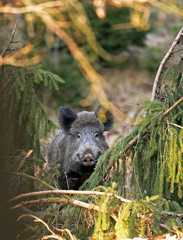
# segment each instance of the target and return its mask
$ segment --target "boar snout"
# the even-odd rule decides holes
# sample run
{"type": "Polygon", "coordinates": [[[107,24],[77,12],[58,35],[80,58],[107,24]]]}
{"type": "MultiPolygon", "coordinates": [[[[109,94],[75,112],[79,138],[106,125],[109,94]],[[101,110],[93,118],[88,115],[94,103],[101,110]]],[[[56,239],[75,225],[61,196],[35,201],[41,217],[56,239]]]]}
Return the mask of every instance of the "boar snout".
{"type": "Polygon", "coordinates": [[[83,158],[82,160],[82,164],[87,167],[89,166],[93,166],[95,164],[95,160],[92,154],[90,153],[86,153],[83,158]]]}
{"type": "Polygon", "coordinates": [[[102,154],[101,151],[98,152],[95,158],[94,154],[91,152],[93,151],[87,150],[84,154],[81,160],[82,165],[86,167],[93,166],[96,164],[98,159],[101,155],[102,154]]]}

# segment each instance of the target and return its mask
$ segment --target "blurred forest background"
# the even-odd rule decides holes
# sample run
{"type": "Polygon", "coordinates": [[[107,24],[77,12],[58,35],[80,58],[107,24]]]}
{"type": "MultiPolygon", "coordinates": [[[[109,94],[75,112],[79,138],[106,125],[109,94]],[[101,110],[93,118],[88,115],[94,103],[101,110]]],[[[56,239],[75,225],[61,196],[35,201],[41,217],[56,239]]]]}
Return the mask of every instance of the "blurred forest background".
{"type": "Polygon", "coordinates": [[[114,111],[116,118],[116,134],[118,135],[128,127],[133,116],[139,104],[143,101],[151,98],[152,87],[155,75],[160,62],[174,38],[176,34],[182,25],[181,1],[152,1],[129,1],[66,1],[68,2],[60,1],[57,9],[47,7],[40,9],[41,18],[36,10],[32,12],[28,11],[23,15],[19,14],[11,15],[11,5],[15,7],[28,6],[44,3],[46,1],[3,1],[2,4],[8,3],[1,20],[1,42],[0,49],[1,53],[6,47],[17,18],[18,20],[14,39],[18,42],[10,46],[16,50],[26,46],[28,43],[32,45],[32,49],[28,56],[45,55],[39,59],[44,69],[53,72],[63,79],[64,83],[60,83],[57,89],[50,90],[39,84],[36,85],[36,92],[48,115],[53,121],[57,122],[57,110],[59,105],[68,106],[78,111],[85,109],[92,110],[100,103],[105,103],[105,96],[116,108],[125,114],[123,116],[114,111]],[[91,71],[87,65],[85,70],[80,61],[79,57],[74,56],[74,46],[72,51],[72,44],[57,34],[47,24],[46,16],[41,11],[47,11],[55,20],[58,25],[73,41],[83,51],[93,69],[91,71]],[[98,78],[101,84],[95,86],[95,78],[98,78]],[[99,86],[101,85],[105,95],[103,98],[98,96],[103,95],[99,86]],[[92,73],[100,76],[93,76],[94,80],[92,78],[92,73]]]}
{"type": "MultiPolygon", "coordinates": [[[[110,147],[112,146],[116,137],[121,135],[126,136],[130,133],[132,120],[137,109],[143,105],[145,100],[151,100],[153,83],[159,65],[183,24],[183,0],[87,0],[50,1],[40,0],[1,0],[0,5],[0,73],[1,88],[0,92],[1,108],[1,122],[0,126],[1,136],[0,143],[2,154],[1,170],[5,169],[20,174],[18,179],[14,180],[11,186],[11,196],[26,192],[36,191],[42,189],[31,182],[27,175],[41,178],[50,184],[54,184],[55,169],[51,172],[42,172],[41,165],[46,162],[42,155],[44,148],[57,129],[57,110],[60,105],[69,107],[77,111],[88,110],[93,110],[100,104],[113,112],[115,119],[114,130],[106,136],[110,147]],[[20,180],[20,176],[25,176],[25,181],[20,180]]],[[[163,143],[171,149],[171,154],[167,153],[167,159],[175,157],[178,147],[182,146],[182,109],[181,107],[170,116],[180,125],[178,130],[173,129],[176,137],[171,139],[171,143],[163,138],[163,136],[170,137],[166,131],[168,123],[164,121],[162,128],[147,136],[148,141],[137,142],[137,146],[127,153],[127,162],[134,153],[134,160],[142,159],[143,166],[144,146],[146,146],[148,160],[163,161],[157,149],[150,151],[152,146],[163,143]],[[153,137],[157,142],[151,142],[153,137]],[[162,129],[162,137],[159,137],[162,129]],[[178,117],[174,119],[172,115],[178,117]]],[[[123,151],[126,159],[126,151],[124,147],[139,131],[141,135],[151,121],[151,113],[155,119],[152,127],[156,126],[156,118],[177,101],[182,95],[182,89],[180,85],[178,94],[172,90],[172,99],[164,102],[152,104],[150,108],[154,106],[155,112],[146,109],[148,121],[142,124],[142,128],[135,130],[126,141],[119,140],[107,156],[108,161],[116,158],[120,165],[124,156],[118,154],[123,151]]],[[[111,231],[115,236],[105,239],[121,239],[118,231],[121,227],[120,218],[114,228],[108,226],[100,214],[98,221],[93,221],[90,213],[84,214],[84,218],[91,220],[88,224],[92,226],[96,223],[94,239],[101,239],[96,236],[111,236],[111,231]]],[[[127,166],[122,171],[123,165],[112,168],[109,163],[107,176],[104,183],[106,189],[110,186],[110,191],[113,191],[112,182],[119,178],[120,171],[122,184],[127,166]]],[[[179,186],[177,201],[180,201],[171,208],[163,201],[153,197],[152,201],[159,201],[161,211],[166,204],[166,209],[180,209],[183,181],[181,174],[177,174],[176,182],[179,186]]],[[[170,193],[174,192],[175,173],[177,169],[183,169],[181,151],[175,161],[181,162],[172,172],[171,176],[164,185],[171,183],[171,190],[161,190],[162,196],[169,199],[170,193]]],[[[131,236],[128,230],[122,237],[163,233],[151,229],[147,223],[152,215],[146,212],[148,217],[143,222],[147,228],[144,232],[139,228],[131,236]]],[[[1,227],[13,226],[15,217],[11,212],[8,216],[8,205],[2,211],[2,222],[1,227]]],[[[57,222],[56,215],[51,208],[43,208],[44,214],[43,219],[51,224],[57,222]]],[[[26,239],[35,239],[44,234],[41,228],[34,227],[33,234],[25,232],[26,239]]],[[[104,212],[106,215],[112,213],[106,212],[109,205],[111,210],[114,202],[111,203],[101,197],[101,202],[97,199],[97,204],[102,207],[101,203],[106,201],[104,212]]],[[[0,191],[4,192],[2,202],[8,194],[6,184],[2,183],[4,179],[3,173],[0,191]]],[[[119,185],[117,189],[118,194],[136,197],[136,195],[131,195],[119,185]]],[[[180,69],[176,68],[181,63],[180,58],[176,63],[174,79],[182,81],[178,77],[180,69]]],[[[106,168],[105,164],[96,168],[97,176],[102,177],[100,170],[106,168]]],[[[182,228],[182,221],[176,223],[178,227],[172,230],[174,234],[182,228]]],[[[142,172],[142,188],[147,189],[145,177],[142,172]]],[[[115,214],[123,209],[115,202],[115,214]]],[[[157,192],[153,187],[148,191],[154,196],[157,192]]],[[[8,231],[2,231],[1,236],[8,238],[8,231]]],[[[130,213],[133,203],[129,206],[123,205],[130,213]]],[[[94,189],[93,183],[89,182],[88,189],[94,189]]],[[[167,172],[163,170],[161,181],[166,176],[167,172]]],[[[45,188],[55,189],[42,183],[45,188]]],[[[146,202],[141,205],[144,212],[146,202]]],[[[138,217],[138,214],[134,213],[133,218],[138,217]]],[[[147,170],[151,173],[150,164],[147,170]]],[[[80,232],[80,239],[82,239],[82,232],[80,232]]],[[[64,235],[62,239],[69,239],[64,235]]],[[[126,220],[129,216],[123,216],[126,220]]],[[[99,183],[104,180],[98,179],[99,183]]]]}

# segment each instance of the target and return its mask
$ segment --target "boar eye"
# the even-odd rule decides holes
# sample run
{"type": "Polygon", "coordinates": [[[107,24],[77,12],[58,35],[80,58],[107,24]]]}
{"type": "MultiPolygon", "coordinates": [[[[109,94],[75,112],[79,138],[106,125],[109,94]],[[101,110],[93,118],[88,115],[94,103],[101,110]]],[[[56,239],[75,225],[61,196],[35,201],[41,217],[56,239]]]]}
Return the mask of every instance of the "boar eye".
{"type": "Polygon", "coordinates": [[[95,137],[98,138],[99,137],[99,133],[95,133],[95,137]]]}
{"type": "Polygon", "coordinates": [[[81,138],[81,134],[78,133],[77,136],[78,140],[79,139],[81,138]]]}

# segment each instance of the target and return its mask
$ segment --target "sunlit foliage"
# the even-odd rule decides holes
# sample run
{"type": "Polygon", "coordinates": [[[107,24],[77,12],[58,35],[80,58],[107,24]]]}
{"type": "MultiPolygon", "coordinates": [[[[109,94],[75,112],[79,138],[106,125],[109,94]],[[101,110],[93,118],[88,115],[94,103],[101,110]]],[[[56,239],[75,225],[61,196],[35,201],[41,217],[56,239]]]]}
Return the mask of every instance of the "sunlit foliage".
{"type": "MultiPolygon", "coordinates": [[[[88,44],[95,53],[109,60],[112,60],[116,58],[108,53],[97,43],[96,38],[92,30],[86,13],[82,4],[78,0],[60,1],[49,1],[45,2],[28,0],[16,1],[15,5],[8,4],[0,6],[0,12],[4,14],[4,17],[9,17],[13,15],[19,15],[24,14],[28,25],[28,34],[33,37],[35,36],[34,22],[41,20],[41,22],[45,24],[48,33],[47,38],[47,44],[54,44],[54,39],[52,34],[54,34],[60,38],[67,46],[73,56],[77,61],[80,69],[84,75],[91,83],[91,92],[95,94],[102,105],[106,108],[111,110],[115,115],[124,120],[127,117],[123,114],[109,102],[103,89],[102,84],[104,81],[103,77],[98,73],[96,71],[92,65],[89,58],[88,53],[79,47],[72,37],[72,31],[75,31],[79,34],[80,38],[85,38],[88,44]]],[[[95,0],[93,3],[98,17],[104,18],[106,14],[106,9],[109,7],[128,7],[130,10],[130,22],[116,25],[115,24],[114,29],[118,29],[135,28],[139,30],[147,30],[149,27],[149,21],[151,14],[155,9],[164,13],[171,13],[179,17],[183,17],[183,13],[180,5],[178,1],[174,1],[142,0],[131,1],[121,0],[108,0],[110,1],[95,0]]],[[[1,64],[16,64],[12,60],[12,55],[8,62],[8,57],[0,60],[1,64]]],[[[40,58],[36,58],[30,64],[34,63],[40,60],[40,58]]],[[[89,104],[89,97],[84,103],[85,105],[89,104]]],[[[22,64],[17,61],[16,66],[22,64]]]]}

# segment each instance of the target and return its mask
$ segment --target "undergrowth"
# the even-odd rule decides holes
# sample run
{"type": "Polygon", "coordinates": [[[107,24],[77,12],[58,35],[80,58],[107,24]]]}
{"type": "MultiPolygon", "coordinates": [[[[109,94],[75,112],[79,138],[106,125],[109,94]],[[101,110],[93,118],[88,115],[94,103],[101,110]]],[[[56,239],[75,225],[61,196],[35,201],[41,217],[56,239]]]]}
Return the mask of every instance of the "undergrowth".
{"type": "MultiPolygon", "coordinates": [[[[45,87],[57,89],[59,84],[64,82],[61,78],[55,74],[43,69],[41,65],[35,65],[37,66],[25,67],[20,67],[4,66],[0,69],[1,77],[0,99],[1,109],[1,117],[0,121],[1,133],[0,144],[2,161],[3,165],[2,169],[7,169],[7,171],[22,171],[33,176],[35,173],[36,166],[42,165],[45,161],[40,150],[40,139],[48,137],[48,133],[53,132],[59,127],[54,122],[49,119],[39,99],[36,94],[35,85],[43,83],[45,87]]],[[[23,181],[19,178],[15,180],[14,176],[12,181],[8,181],[12,187],[11,192],[15,193],[16,192],[32,191],[34,188],[30,181],[23,181]]]]}
{"type": "MultiPolygon", "coordinates": [[[[183,237],[183,224],[182,220],[183,216],[182,196],[183,188],[183,101],[175,106],[174,104],[183,97],[183,92],[182,64],[177,65],[167,69],[161,76],[163,85],[159,86],[156,97],[156,101],[150,101],[144,102],[138,110],[135,116],[131,133],[127,137],[120,136],[116,141],[113,147],[107,150],[106,152],[98,162],[93,173],[81,188],[83,190],[99,190],[105,193],[103,196],[95,195],[86,195],[85,197],[81,195],[68,197],[64,196],[55,198],[41,198],[40,196],[33,200],[22,201],[17,207],[31,207],[32,212],[39,215],[46,222],[55,229],[64,228],[72,229],[72,233],[80,239],[117,239],[140,237],[154,237],[168,232],[183,237]],[[80,206],[74,206],[74,200],[80,201],[80,206]],[[116,195],[124,197],[127,199],[116,198],[116,195]],[[56,205],[63,200],[61,205],[56,205]],[[71,207],[65,207],[68,203],[71,207]],[[89,203],[86,208],[85,202],[89,203]]],[[[55,86],[55,82],[51,81],[58,78],[53,75],[53,79],[50,79],[50,72],[45,73],[35,68],[30,68],[25,75],[31,79],[26,87],[21,77],[24,76],[22,69],[18,69],[16,80],[16,98],[21,100],[19,111],[18,124],[28,123],[24,131],[30,134],[33,146],[40,151],[38,146],[40,137],[46,137],[48,128],[52,127],[53,129],[57,126],[49,121],[46,115],[32,89],[34,80],[30,78],[34,76],[35,82],[44,81],[45,85],[55,86]],[[32,129],[38,132],[29,131],[32,129]],[[43,126],[39,123],[42,122],[43,126]]],[[[24,239],[38,239],[42,237],[46,239],[48,230],[56,239],[73,239],[70,235],[58,238],[55,234],[46,227],[41,228],[37,225],[33,225],[24,223],[24,239]]],[[[46,171],[41,172],[41,177],[49,181],[46,171]]],[[[38,181],[47,189],[50,186],[38,181]]]]}
{"type": "Polygon", "coordinates": [[[168,86],[165,87],[165,93],[168,97],[165,102],[159,101],[146,101],[138,110],[135,117],[132,131],[127,137],[123,138],[123,136],[119,137],[113,147],[107,151],[97,165],[94,172],[91,176],[85,183],[82,189],[92,189],[99,185],[110,186],[112,182],[117,182],[117,193],[125,197],[129,197],[133,199],[140,198],[147,196],[159,195],[169,200],[173,193],[174,195],[174,199],[180,202],[183,198],[182,194],[183,190],[183,164],[182,160],[183,148],[183,131],[182,127],[183,123],[183,103],[181,103],[166,115],[165,114],[166,110],[170,107],[183,96],[183,84],[182,75],[180,75],[181,68],[180,67],[172,87],[168,86]],[[129,147],[129,143],[136,137],[136,141],[129,147]],[[126,176],[127,170],[130,170],[131,174],[130,176],[126,176]]]}

